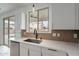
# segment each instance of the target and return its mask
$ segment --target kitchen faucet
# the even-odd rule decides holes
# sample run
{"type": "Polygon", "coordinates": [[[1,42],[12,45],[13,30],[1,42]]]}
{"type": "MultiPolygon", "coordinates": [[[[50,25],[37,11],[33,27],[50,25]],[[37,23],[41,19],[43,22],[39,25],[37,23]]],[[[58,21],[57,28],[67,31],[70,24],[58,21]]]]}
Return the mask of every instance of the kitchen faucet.
{"type": "Polygon", "coordinates": [[[34,29],[34,33],[36,40],[38,38],[38,34],[36,29],[34,29]]]}

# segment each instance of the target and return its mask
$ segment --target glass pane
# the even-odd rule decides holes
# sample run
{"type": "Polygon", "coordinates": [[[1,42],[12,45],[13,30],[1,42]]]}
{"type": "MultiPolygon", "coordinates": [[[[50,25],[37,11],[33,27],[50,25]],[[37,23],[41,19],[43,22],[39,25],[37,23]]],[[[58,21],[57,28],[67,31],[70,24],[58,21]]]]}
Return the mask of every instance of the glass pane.
{"type": "Polygon", "coordinates": [[[9,20],[9,38],[14,40],[15,34],[15,17],[10,17],[9,20]]]}
{"type": "Polygon", "coordinates": [[[49,27],[48,29],[48,8],[44,9],[39,10],[39,31],[48,31],[49,27]]]}
{"type": "Polygon", "coordinates": [[[37,12],[36,10],[34,14],[32,14],[32,12],[28,13],[30,14],[30,21],[29,19],[30,23],[30,32],[33,32],[35,28],[36,30],[37,28],[37,18],[38,20],[37,16],[37,12]]]}
{"type": "Polygon", "coordinates": [[[5,19],[4,22],[4,40],[5,38],[4,43],[6,45],[8,45],[8,38],[9,40],[8,33],[8,19],[5,19]]]}

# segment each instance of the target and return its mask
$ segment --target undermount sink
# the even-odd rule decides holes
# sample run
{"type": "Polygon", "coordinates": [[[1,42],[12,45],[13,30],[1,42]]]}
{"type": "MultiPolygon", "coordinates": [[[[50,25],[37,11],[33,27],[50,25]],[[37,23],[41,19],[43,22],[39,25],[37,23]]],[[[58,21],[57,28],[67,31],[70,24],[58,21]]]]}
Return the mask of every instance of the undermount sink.
{"type": "Polygon", "coordinates": [[[41,40],[31,39],[27,39],[23,41],[30,42],[40,44],[42,41],[41,40]]]}

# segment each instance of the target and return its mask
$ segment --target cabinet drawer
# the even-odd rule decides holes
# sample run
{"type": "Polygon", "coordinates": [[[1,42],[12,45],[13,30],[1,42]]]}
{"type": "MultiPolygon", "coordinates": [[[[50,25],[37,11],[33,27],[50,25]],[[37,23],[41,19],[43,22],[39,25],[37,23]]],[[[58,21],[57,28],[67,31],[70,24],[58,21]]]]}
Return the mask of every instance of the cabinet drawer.
{"type": "Polygon", "coordinates": [[[66,52],[53,49],[47,48],[42,48],[42,55],[45,56],[67,56],[68,54],[66,52]]]}
{"type": "Polygon", "coordinates": [[[24,43],[20,43],[20,46],[27,48],[29,47],[29,44],[24,43]]]}

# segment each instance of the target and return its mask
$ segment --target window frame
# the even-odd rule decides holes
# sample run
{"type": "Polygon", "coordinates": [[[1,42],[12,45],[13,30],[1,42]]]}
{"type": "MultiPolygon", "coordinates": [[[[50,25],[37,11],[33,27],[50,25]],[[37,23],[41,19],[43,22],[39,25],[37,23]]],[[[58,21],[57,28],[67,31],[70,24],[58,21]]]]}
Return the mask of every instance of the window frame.
{"type": "MultiPolygon", "coordinates": [[[[44,7],[46,8],[42,8],[34,11],[37,11],[37,31],[40,32],[49,32],[49,7],[44,7]],[[43,31],[39,30],[39,11],[41,10],[45,10],[43,9],[48,9],[48,21],[47,19],[48,23],[48,30],[47,31],[43,31]]],[[[28,12],[29,18],[28,16],[29,22],[28,20],[29,28],[29,32],[31,32],[30,29],[30,12],[33,12],[31,11],[28,12]]]]}

